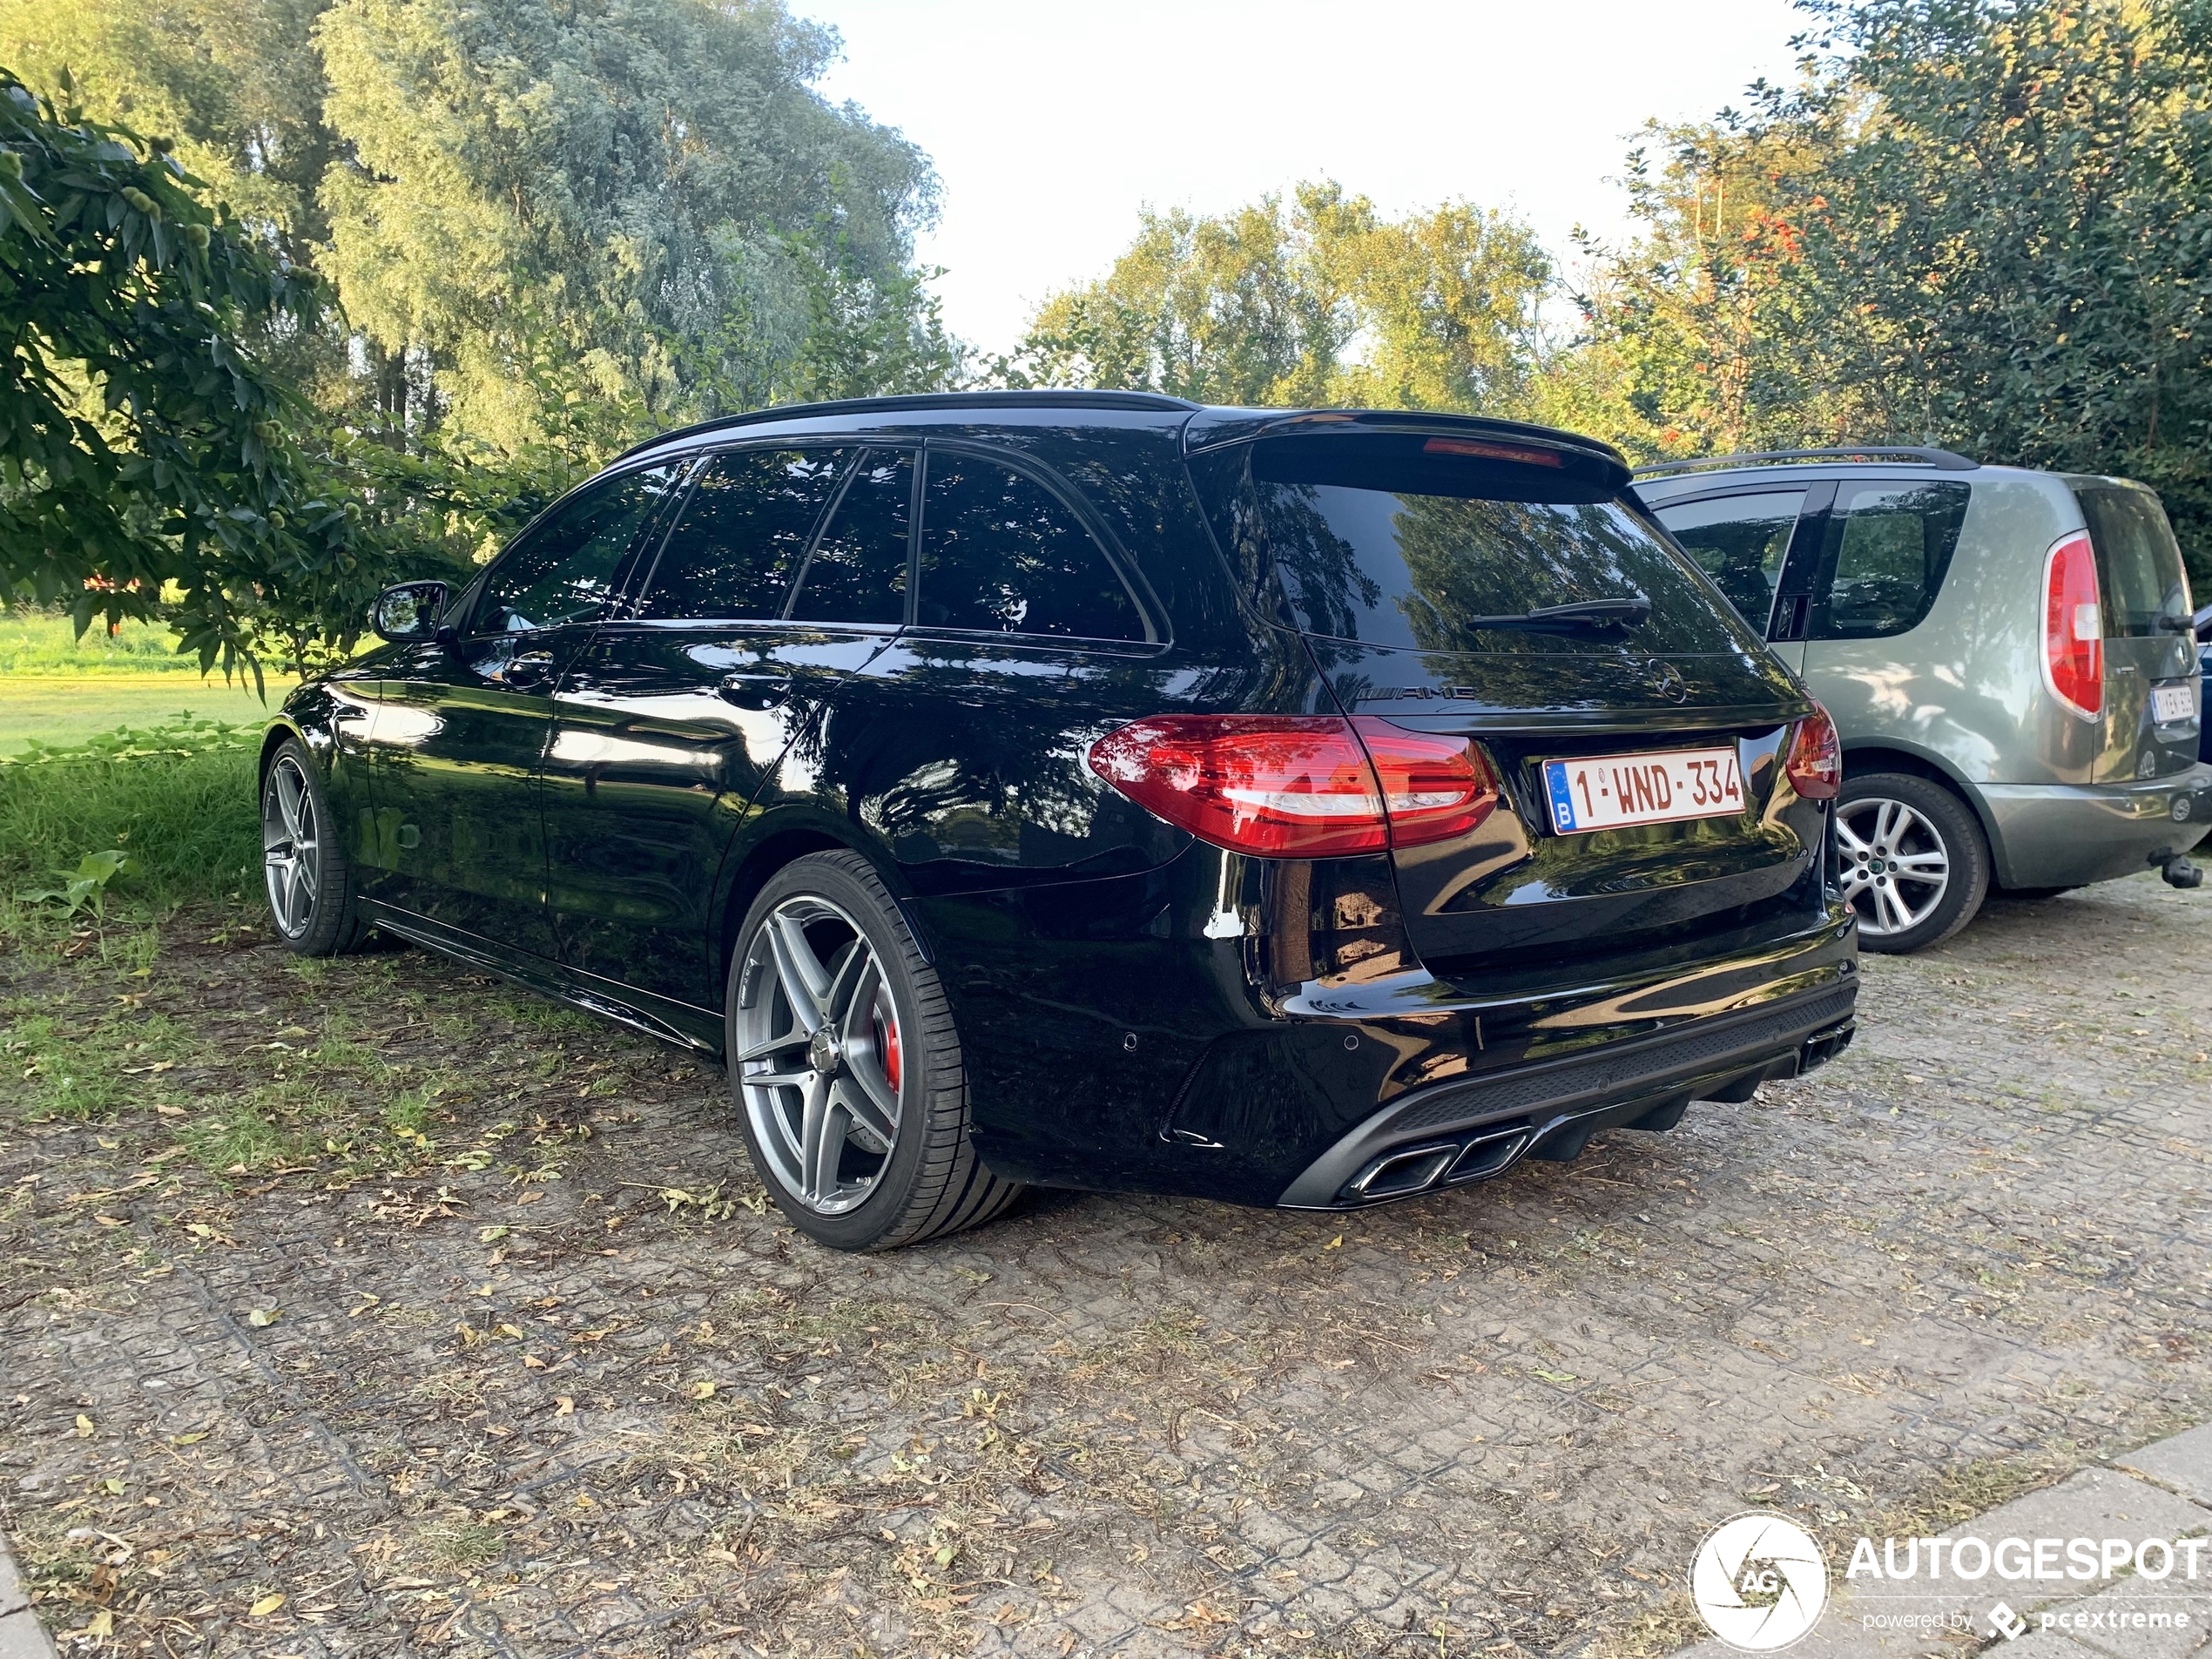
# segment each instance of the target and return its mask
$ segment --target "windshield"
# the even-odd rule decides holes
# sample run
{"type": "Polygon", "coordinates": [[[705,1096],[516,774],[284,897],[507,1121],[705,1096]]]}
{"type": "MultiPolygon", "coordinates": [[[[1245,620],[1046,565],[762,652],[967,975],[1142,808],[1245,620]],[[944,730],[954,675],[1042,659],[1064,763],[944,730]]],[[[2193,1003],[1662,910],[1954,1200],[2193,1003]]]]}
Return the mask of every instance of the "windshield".
{"type": "MultiPolygon", "coordinates": [[[[1579,652],[1618,651],[1623,644],[1672,652],[1731,652],[1746,648],[1741,628],[1641,513],[1619,499],[1506,500],[1494,469],[1480,495],[1449,493],[1457,481],[1444,475],[1418,480],[1428,489],[1375,488],[1342,482],[1305,482],[1266,475],[1286,469],[1262,455],[1253,467],[1239,526],[1263,543],[1301,626],[1310,633],[1372,644],[1432,651],[1579,652]],[[1492,619],[1517,617],[1541,608],[1640,596],[1649,601],[1650,620],[1635,627],[1536,631],[1496,626],[1492,619]]],[[[1391,486],[1415,481],[1389,476],[1391,486]]]]}

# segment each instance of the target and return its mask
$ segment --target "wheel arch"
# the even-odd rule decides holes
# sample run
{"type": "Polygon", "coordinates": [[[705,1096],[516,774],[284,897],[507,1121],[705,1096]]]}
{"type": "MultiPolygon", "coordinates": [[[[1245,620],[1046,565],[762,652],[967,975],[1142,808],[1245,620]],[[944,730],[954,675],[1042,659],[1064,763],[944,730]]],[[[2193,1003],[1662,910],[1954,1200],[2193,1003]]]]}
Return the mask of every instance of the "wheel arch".
{"type": "Polygon", "coordinates": [[[754,899],[778,872],[812,853],[847,850],[867,859],[899,904],[927,960],[934,960],[934,953],[907,899],[907,887],[897,869],[867,837],[846,833],[850,826],[811,813],[763,826],[741,846],[733,846],[725,858],[720,880],[721,895],[713,913],[717,919],[711,958],[717,994],[726,981],[739,929],[754,899]]]}
{"type": "Polygon", "coordinates": [[[1962,801],[1981,829],[1991,854],[1993,873],[2000,887],[2009,881],[2010,867],[1998,826],[1979,792],[1946,758],[1891,738],[1858,744],[1845,743],[1844,753],[1845,779],[1885,772],[1913,775],[1945,787],[1962,801]]]}
{"type": "Polygon", "coordinates": [[[266,781],[268,772],[277,751],[287,738],[297,738],[318,763],[327,772],[327,762],[315,754],[315,745],[306,732],[288,718],[280,718],[273,722],[264,735],[257,761],[257,789],[266,781]]]}

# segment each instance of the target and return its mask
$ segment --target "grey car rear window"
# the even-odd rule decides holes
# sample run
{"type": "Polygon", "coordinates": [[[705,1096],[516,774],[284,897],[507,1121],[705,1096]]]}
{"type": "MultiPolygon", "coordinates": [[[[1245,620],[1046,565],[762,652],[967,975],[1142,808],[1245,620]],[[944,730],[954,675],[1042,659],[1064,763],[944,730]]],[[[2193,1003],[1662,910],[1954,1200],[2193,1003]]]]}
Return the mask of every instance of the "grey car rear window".
{"type": "Polygon", "coordinates": [[[2182,557],[2159,500],[2148,491],[2114,486],[2076,488],[2094,550],[2107,637],[2143,637],[2161,632],[2157,621],[2161,615],[2187,619],[2192,610],[2182,557]]]}

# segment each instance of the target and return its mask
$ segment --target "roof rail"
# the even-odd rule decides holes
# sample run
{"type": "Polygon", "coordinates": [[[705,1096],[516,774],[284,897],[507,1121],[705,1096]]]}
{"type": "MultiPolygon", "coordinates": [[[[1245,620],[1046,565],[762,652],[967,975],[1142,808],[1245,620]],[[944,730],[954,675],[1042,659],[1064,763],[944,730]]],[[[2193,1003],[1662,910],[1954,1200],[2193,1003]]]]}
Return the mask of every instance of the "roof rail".
{"type": "Polygon", "coordinates": [[[1714,469],[1757,464],[1778,464],[1804,461],[1869,462],[1905,458],[1947,471],[1977,470],[1982,463],[1945,449],[1924,445],[1885,444],[1747,453],[1659,464],[1635,469],[1634,476],[1640,478],[1714,469]]]}
{"type": "Polygon", "coordinates": [[[924,394],[787,404],[714,418],[663,433],[637,443],[615,458],[620,460],[672,441],[723,428],[810,416],[968,408],[1075,408],[1139,409],[1163,412],[1190,412],[1204,407],[1186,400],[1152,393],[1074,389],[1041,389],[1037,390],[924,394]]]}

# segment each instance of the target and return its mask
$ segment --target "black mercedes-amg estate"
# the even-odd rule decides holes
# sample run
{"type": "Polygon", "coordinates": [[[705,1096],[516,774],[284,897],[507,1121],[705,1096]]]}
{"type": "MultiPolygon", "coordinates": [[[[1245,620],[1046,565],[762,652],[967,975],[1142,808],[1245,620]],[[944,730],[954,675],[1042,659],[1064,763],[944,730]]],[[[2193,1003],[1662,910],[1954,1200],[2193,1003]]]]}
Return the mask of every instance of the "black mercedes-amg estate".
{"type": "Polygon", "coordinates": [[[1694,1099],[1735,1101],[1837,1053],[1853,1031],[1856,937],[1825,855],[1840,757],[1828,718],[1637,502],[1615,451],[1572,434],[1493,421],[1387,412],[1216,409],[1154,395],[1047,392],[887,399],[777,409],[692,428],[644,445],[551,506],[462,590],[414,583],[379,598],[380,648],[290,697],[261,756],[267,887],[277,927],[296,952],[341,952],[373,927],[449,954],[726,1064],[740,1125],[765,1186],[797,1227],[840,1249],[907,1244],[993,1217],[1027,1184],[1160,1192],[1315,1210],[1350,1208],[1499,1176],[1521,1158],[1573,1159],[1598,1129],[1668,1130],[1694,1099]]]}

